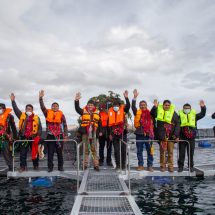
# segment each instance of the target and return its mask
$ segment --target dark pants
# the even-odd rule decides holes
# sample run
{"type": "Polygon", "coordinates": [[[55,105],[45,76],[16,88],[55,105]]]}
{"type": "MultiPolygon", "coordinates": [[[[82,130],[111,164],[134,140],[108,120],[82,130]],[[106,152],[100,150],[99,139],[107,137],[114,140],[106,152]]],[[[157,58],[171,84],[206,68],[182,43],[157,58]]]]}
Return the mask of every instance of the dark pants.
{"type": "Polygon", "coordinates": [[[8,141],[5,141],[2,146],[2,147],[1,151],[6,163],[9,168],[12,168],[12,151],[10,151],[10,145],[8,141]]]}
{"type": "Polygon", "coordinates": [[[138,166],[143,166],[144,164],[143,154],[143,150],[144,144],[147,152],[147,167],[152,167],[153,163],[153,155],[151,153],[151,143],[149,142],[144,142],[144,140],[149,140],[149,137],[147,137],[143,135],[138,135],[137,133],[136,138],[137,142],[136,143],[137,150],[138,166]]]}
{"type": "Polygon", "coordinates": [[[195,144],[195,140],[188,140],[190,144],[190,165],[189,162],[189,147],[187,142],[180,142],[179,145],[179,154],[178,167],[184,167],[185,155],[187,149],[188,163],[188,167],[190,166],[192,169],[194,165],[193,157],[194,155],[195,144]]]}
{"type": "MultiPolygon", "coordinates": [[[[56,141],[56,139],[54,135],[52,135],[48,134],[47,139],[48,140],[55,140],[53,141],[47,142],[48,158],[48,167],[49,169],[53,169],[54,165],[53,162],[54,152],[58,153],[57,154],[58,162],[58,169],[63,167],[63,142],[61,141],[56,141]]],[[[60,139],[63,139],[63,137],[61,134],[60,139]]]]}
{"type": "Polygon", "coordinates": [[[108,141],[110,140],[107,138],[103,135],[104,136],[100,136],[99,139],[99,160],[100,162],[104,162],[104,149],[106,144],[107,150],[107,155],[106,159],[107,163],[110,163],[111,161],[112,145],[112,141],[108,141]]]}
{"type": "MultiPolygon", "coordinates": [[[[116,168],[120,168],[120,138],[116,137],[113,137],[113,140],[114,152],[116,164],[116,168]]],[[[121,157],[122,169],[125,169],[126,165],[126,144],[125,145],[122,141],[121,146],[121,157]]],[[[126,142],[127,141],[127,137],[125,136],[124,135],[123,140],[126,142]]]]}

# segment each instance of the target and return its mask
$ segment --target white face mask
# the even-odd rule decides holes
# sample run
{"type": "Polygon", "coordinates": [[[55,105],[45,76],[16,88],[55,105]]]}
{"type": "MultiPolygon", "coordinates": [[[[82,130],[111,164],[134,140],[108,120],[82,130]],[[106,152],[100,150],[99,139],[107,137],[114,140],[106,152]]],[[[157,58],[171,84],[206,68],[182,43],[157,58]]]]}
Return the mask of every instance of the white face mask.
{"type": "Polygon", "coordinates": [[[32,112],[28,111],[25,113],[29,116],[32,115],[32,112]]]}
{"type": "Polygon", "coordinates": [[[114,106],[113,109],[116,113],[119,109],[119,107],[118,106],[114,106]]]}
{"type": "Polygon", "coordinates": [[[2,114],[3,113],[3,109],[0,109],[0,114],[2,114]]]}
{"type": "Polygon", "coordinates": [[[185,114],[189,114],[191,110],[192,109],[183,109],[183,111],[185,114]]]}

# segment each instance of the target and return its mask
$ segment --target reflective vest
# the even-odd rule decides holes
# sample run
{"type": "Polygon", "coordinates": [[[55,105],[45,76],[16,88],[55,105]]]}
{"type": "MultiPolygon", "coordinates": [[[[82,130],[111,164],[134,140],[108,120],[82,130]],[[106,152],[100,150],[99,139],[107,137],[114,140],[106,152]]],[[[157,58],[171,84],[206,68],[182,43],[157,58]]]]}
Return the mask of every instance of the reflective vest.
{"type": "Polygon", "coordinates": [[[51,109],[49,109],[47,110],[47,114],[46,121],[47,121],[51,123],[61,123],[62,121],[63,112],[60,110],[56,111],[56,112],[51,109]]]}
{"type": "Polygon", "coordinates": [[[7,124],[7,119],[9,114],[11,113],[12,109],[10,108],[6,108],[4,112],[4,114],[3,112],[0,116],[0,126],[5,127],[7,124]]]}
{"type": "Polygon", "coordinates": [[[91,122],[93,124],[96,129],[98,127],[98,123],[100,119],[98,111],[96,109],[92,114],[92,119],[90,114],[86,109],[85,107],[83,110],[83,115],[81,117],[81,126],[84,127],[89,126],[91,122]]]}
{"type": "Polygon", "coordinates": [[[163,105],[161,103],[159,106],[158,104],[157,112],[157,116],[156,120],[165,122],[169,124],[171,124],[173,116],[175,109],[175,105],[173,105],[171,104],[169,109],[170,110],[166,111],[163,109],[163,105]]]}
{"type": "Polygon", "coordinates": [[[113,107],[110,108],[108,112],[109,121],[109,125],[110,127],[116,125],[118,125],[124,123],[125,119],[124,106],[125,105],[121,105],[118,111],[116,113],[113,109],[113,107]]]}
{"type": "Polygon", "coordinates": [[[140,123],[141,118],[142,114],[142,110],[140,108],[139,111],[138,109],[134,118],[134,124],[135,128],[139,128],[141,126],[140,123]]]}
{"type": "Polygon", "coordinates": [[[107,113],[103,111],[101,112],[100,112],[99,116],[100,114],[101,123],[102,127],[106,127],[108,124],[108,113],[107,113]]]}
{"type": "Polygon", "coordinates": [[[193,109],[192,108],[189,114],[186,114],[182,111],[184,110],[180,110],[179,112],[180,120],[181,123],[180,126],[183,127],[187,126],[192,127],[196,127],[196,111],[193,109]]]}
{"type": "MultiPolygon", "coordinates": [[[[39,117],[36,115],[34,115],[33,120],[33,127],[32,134],[36,134],[38,133],[39,121],[39,117]]],[[[24,111],[21,115],[19,122],[19,130],[23,130],[22,129],[24,125],[24,121],[25,122],[27,116],[25,112],[24,111]]]]}

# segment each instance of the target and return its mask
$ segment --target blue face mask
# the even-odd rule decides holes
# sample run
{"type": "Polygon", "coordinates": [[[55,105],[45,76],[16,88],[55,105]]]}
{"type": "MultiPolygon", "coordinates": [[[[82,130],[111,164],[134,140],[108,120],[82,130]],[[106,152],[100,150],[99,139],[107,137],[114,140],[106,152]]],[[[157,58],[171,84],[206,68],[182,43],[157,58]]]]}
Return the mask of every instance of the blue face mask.
{"type": "Polygon", "coordinates": [[[114,106],[113,109],[116,113],[119,109],[119,106],[114,106]]]}
{"type": "Polygon", "coordinates": [[[0,109],[0,114],[2,114],[3,113],[3,109],[0,109]]]}

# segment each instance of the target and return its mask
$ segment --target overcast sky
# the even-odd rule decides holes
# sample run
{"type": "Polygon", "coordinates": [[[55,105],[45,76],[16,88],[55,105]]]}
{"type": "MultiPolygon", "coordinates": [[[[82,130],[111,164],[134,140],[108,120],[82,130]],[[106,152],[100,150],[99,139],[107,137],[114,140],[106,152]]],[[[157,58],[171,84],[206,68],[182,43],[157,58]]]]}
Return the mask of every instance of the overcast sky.
{"type": "Polygon", "coordinates": [[[23,110],[26,103],[32,103],[35,107],[35,112],[39,114],[44,121],[38,102],[38,93],[41,88],[45,90],[44,102],[48,108],[52,102],[57,101],[64,112],[69,124],[74,124],[78,120],[74,108],[74,95],[78,91],[82,93],[81,106],[83,106],[90,97],[113,90],[121,95],[126,88],[129,92],[129,99],[133,97],[132,91],[135,87],[140,91],[139,99],[146,99],[151,109],[154,97],[159,100],[170,99],[180,110],[184,103],[188,102],[199,112],[199,100],[204,99],[207,106],[207,117],[198,123],[199,127],[211,127],[215,122],[211,118],[211,114],[215,111],[214,86],[215,76],[215,0],[159,0],[155,1],[147,0],[20,0],[0,0],[0,101],[10,105],[9,94],[14,91],[19,108],[23,110]]]}

